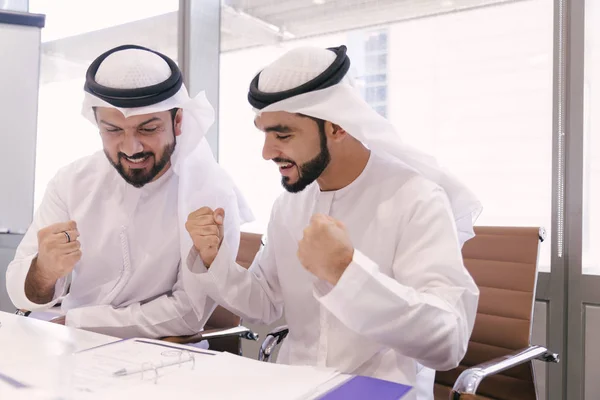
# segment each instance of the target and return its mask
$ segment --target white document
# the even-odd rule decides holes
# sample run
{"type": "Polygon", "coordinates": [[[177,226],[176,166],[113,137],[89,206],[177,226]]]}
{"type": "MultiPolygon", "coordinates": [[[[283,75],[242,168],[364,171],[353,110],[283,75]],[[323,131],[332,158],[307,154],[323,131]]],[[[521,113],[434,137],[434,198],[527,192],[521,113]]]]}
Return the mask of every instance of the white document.
{"type": "Polygon", "coordinates": [[[7,386],[0,382],[0,399],[21,400],[53,400],[53,398],[47,393],[42,390],[29,388],[23,389],[19,388],[15,388],[11,386],[7,386]]]}
{"type": "Polygon", "coordinates": [[[35,365],[13,365],[6,375],[18,381],[36,388],[41,388],[66,398],[81,398],[86,393],[102,393],[113,388],[118,389],[150,383],[158,382],[161,377],[187,368],[191,370],[193,366],[218,356],[219,353],[164,342],[145,339],[129,339],[72,354],[43,359],[35,365]],[[115,376],[115,372],[124,369],[144,369],[143,373],[135,373],[123,376],[115,376]],[[172,364],[173,361],[182,362],[177,365],[162,368],[163,364],[172,364]]]}
{"type": "Polygon", "coordinates": [[[112,387],[118,388],[146,383],[160,383],[163,377],[186,370],[191,370],[198,364],[210,363],[212,358],[219,357],[218,353],[193,348],[174,345],[163,341],[155,341],[143,339],[128,340],[78,353],[74,357],[73,380],[73,386],[76,391],[100,392],[112,387]],[[116,376],[115,373],[124,369],[131,373],[124,376],[116,376]]]}
{"type": "Polygon", "coordinates": [[[179,399],[210,399],[279,400],[309,399],[320,393],[319,388],[332,379],[339,375],[336,371],[305,366],[291,366],[267,363],[226,353],[222,353],[205,363],[196,363],[194,370],[183,368],[175,373],[170,373],[160,377],[156,386],[149,385],[121,388],[104,392],[106,396],[112,399],[130,399],[136,397],[147,399],[164,399],[166,395],[176,393],[179,399]]]}
{"type": "Polygon", "coordinates": [[[136,398],[164,400],[166,395],[177,394],[178,399],[250,399],[271,400],[312,398],[320,386],[339,375],[335,370],[302,366],[291,366],[266,363],[226,353],[220,353],[148,339],[131,339],[113,343],[63,357],[50,364],[42,362],[35,366],[16,366],[10,369],[10,376],[18,381],[60,396],[65,399],[90,400],[109,398],[115,400],[130,400],[136,398]],[[124,369],[133,373],[116,377],[115,372],[124,369]]]}

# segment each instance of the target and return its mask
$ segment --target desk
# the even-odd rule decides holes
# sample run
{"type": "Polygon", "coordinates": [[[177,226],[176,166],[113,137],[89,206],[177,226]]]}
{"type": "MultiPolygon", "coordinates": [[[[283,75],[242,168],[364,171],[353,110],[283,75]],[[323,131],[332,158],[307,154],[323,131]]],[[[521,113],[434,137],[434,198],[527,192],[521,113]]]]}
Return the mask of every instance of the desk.
{"type": "MultiPolygon", "coordinates": [[[[44,321],[4,312],[0,312],[0,372],[10,373],[11,368],[18,364],[44,365],[43,370],[45,375],[59,377],[56,370],[60,363],[60,354],[79,351],[117,341],[118,338],[59,325],[44,321]]],[[[347,380],[351,376],[342,374],[317,387],[312,393],[312,398],[317,398],[347,380]]],[[[45,396],[33,397],[33,393],[29,395],[26,391],[18,395],[24,394],[23,399],[45,399],[45,396]]],[[[99,397],[88,397],[93,400],[97,400],[99,397]]],[[[10,393],[14,397],[17,393],[10,393]]]]}
{"type": "Polygon", "coordinates": [[[61,348],[69,348],[73,351],[78,351],[112,342],[119,339],[113,337],[68,327],[0,311],[0,362],[0,369],[9,366],[17,361],[21,362],[30,361],[35,362],[44,357],[49,357],[60,353],[61,348]]]}
{"type": "MultiPolygon", "coordinates": [[[[9,372],[11,365],[26,363],[39,364],[42,360],[55,357],[68,350],[73,351],[79,351],[119,340],[118,338],[64,326],[0,311],[0,371],[9,372]]],[[[346,380],[349,376],[338,376],[321,387],[315,392],[315,398],[346,380]]]]}

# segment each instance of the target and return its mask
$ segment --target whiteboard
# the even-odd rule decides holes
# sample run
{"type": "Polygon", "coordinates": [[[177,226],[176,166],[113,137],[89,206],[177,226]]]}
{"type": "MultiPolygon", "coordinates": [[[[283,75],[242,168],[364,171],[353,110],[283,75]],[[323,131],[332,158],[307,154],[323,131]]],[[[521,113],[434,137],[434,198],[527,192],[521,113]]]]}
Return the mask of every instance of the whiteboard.
{"type": "Polygon", "coordinates": [[[38,96],[40,68],[40,49],[41,29],[37,27],[0,23],[0,184],[0,232],[7,230],[17,232],[26,230],[32,220],[33,210],[38,96]]]}

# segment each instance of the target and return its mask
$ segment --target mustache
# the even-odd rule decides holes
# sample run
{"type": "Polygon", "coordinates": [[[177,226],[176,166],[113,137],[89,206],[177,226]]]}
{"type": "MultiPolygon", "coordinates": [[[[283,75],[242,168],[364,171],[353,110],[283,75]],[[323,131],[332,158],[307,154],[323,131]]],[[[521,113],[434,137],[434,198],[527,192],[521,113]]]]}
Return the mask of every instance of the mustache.
{"type": "Polygon", "coordinates": [[[147,157],[154,156],[154,153],[150,152],[142,152],[136,153],[130,156],[126,155],[125,153],[119,152],[118,154],[118,158],[120,159],[124,158],[129,159],[134,159],[132,160],[145,158],[147,157]]]}
{"type": "Polygon", "coordinates": [[[289,163],[295,165],[297,164],[292,160],[278,157],[279,158],[273,158],[272,161],[278,163],[289,163]]]}

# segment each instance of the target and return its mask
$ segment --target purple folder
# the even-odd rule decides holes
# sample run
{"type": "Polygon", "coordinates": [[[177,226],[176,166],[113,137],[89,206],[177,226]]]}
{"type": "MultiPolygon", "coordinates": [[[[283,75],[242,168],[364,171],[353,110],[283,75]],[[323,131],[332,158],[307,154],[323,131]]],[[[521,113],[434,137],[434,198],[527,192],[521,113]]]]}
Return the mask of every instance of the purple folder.
{"type": "Polygon", "coordinates": [[[397,400],[403,398],[412,388],[408,386],[392,382],[364,376],[355,376],[337,387],[331,390],[319,398],[319,400],[369,400],[373,399],[382,400],[397,400]]]}

